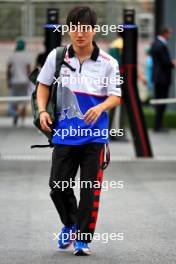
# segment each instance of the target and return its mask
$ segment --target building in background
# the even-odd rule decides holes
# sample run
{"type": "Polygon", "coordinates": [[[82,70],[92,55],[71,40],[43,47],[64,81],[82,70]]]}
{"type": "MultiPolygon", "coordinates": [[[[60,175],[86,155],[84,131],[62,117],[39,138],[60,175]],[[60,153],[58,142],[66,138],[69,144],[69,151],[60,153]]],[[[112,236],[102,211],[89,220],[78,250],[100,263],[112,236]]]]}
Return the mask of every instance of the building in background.
{"type": "MultiPolygon", "coordinates": [[[[9,39],[13,40],[20,35],[30,37],[41,37],[43,34],[43,26],[46,22],[46,8],[58,8],[63,12],[60,12],[60,16],[59,20],[63,25],[65,22],[65,18],[67,13],[73,6],[82,4],[85,5],[90,5],[94,7],[98,15],[98,22],[100,25],[107,24],[122,24],[122,10],[125,8],[134,8],[137,14],[136,21],[138,24],[141,37],[151,37],[153,33],[153,12],[154,0],[140,1],[142,0],[100,0],[96,1],[92,0],[87,1],[81,0],[73,1],[75,0],[69,0],[65,1],[61,0],[8,0],[0,0],[0,24],[4,26],[1,28],[0,35],[0,39],[9,39]]],[[[109,39],[111,40],[116,37],[115,33],[114,33],[103,36],[99,34],[98,35],[99,38],[109,39]]]]}

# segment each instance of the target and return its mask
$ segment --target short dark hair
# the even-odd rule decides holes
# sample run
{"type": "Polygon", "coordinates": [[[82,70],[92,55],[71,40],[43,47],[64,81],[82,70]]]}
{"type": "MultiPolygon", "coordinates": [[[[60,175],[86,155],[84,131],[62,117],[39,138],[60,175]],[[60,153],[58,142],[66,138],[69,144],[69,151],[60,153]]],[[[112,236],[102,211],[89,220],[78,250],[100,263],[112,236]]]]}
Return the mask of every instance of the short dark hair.
{"type": "Polygon", "coordinates": [[[166,33],[171,33],[172,32],[171,28],[164,26],[166,27],[163,27],[161,28],[159,33],[161,34],[159,35],[162,35],[166,33]]]}
{"type": "Polygon", "coordinates": [[[72,25],[78,25],[78,22],[80,22],[80,24],[91,25],[93,29],[95,27],[97,20],[97,15],[95,11],[91,8],[88,6],[76,6],[78,7],[74,7],[68,14],[66,22],[66,23],[69,27],[72,22],[72,25]]]}

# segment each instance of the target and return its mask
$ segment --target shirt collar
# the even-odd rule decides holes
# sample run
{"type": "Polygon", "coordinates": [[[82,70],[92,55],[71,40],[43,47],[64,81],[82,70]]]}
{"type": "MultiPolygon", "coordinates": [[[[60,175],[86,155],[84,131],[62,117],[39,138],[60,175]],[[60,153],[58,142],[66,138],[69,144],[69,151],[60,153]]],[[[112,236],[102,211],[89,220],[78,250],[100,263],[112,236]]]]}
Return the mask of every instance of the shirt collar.
{"type": "MultiPolygon", "coordinates": [[[[93,40],[93,44],[94,48],[92,53],[90,57],[91,60],[96,61],[99,55],[99,48],[95,42],[93,40]]],[[[74,56],[75,52],[73,48],[73,45],[70,45],[68,49],[68,54],[70,59],[71,58],[75,56],[75,54],[74,56]]]]}
{"type": "Polygon", "coordinates": [[[161,36],[157,36],[157,37],[162,43],[167,44],[167,40],[165,38],[161,36]]]}

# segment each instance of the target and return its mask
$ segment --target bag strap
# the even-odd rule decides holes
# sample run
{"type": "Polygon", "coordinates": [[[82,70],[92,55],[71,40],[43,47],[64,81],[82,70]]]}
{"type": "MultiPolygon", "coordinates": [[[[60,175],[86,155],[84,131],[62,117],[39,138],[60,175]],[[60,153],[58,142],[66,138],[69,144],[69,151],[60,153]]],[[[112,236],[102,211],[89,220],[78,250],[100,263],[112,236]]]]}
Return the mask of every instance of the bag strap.
{"type": "MultiPolygon", "coordinates": [[[[54,77],[56,78],[56,81],[60,75],[60,73],[61,67],[64,61],[65,54],[67,49],[66,47],[57,47],[56,50],[56,63],[55,61],[56,69],[54,77]]],[[[56,90],[57,88],[57,84],[52,86],[51,94],[51,98],[53,98],[56,90]]]]}
{"type": "Polygon", "coordinates": [[[109,145],[108,144],[104,144],[104,161],[102,167],[103,170],[105,170],[108,166],[110,162],[110,154],[109,145]]]}
{"type": "Polygon", "coordinates": [[[58,78],[60,74],[61,65],[62,65],[64,61],[65,55],[67,49],[66,46],[64,47],[57,47],[56,50],[56,66],[55,77],[58,78]]]}

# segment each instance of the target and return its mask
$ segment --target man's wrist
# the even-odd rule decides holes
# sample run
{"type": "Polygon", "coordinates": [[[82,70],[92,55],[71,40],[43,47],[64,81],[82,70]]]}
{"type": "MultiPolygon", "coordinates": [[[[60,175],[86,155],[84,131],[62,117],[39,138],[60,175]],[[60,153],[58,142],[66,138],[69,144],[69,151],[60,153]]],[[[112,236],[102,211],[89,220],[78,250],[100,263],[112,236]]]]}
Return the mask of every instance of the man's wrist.
{"type": "Polygon", "coordinates": [[[106,110],[106,106],[102,103],[100,104],[99,105],[99,106],[102,110],[102,112],[106,110]]]}
{"type": "Polygon", "coordinates": [[[48,111],[45,110],[47,109],[43,109],[39,111],[39,116],[43,113],[48,111]]]}

